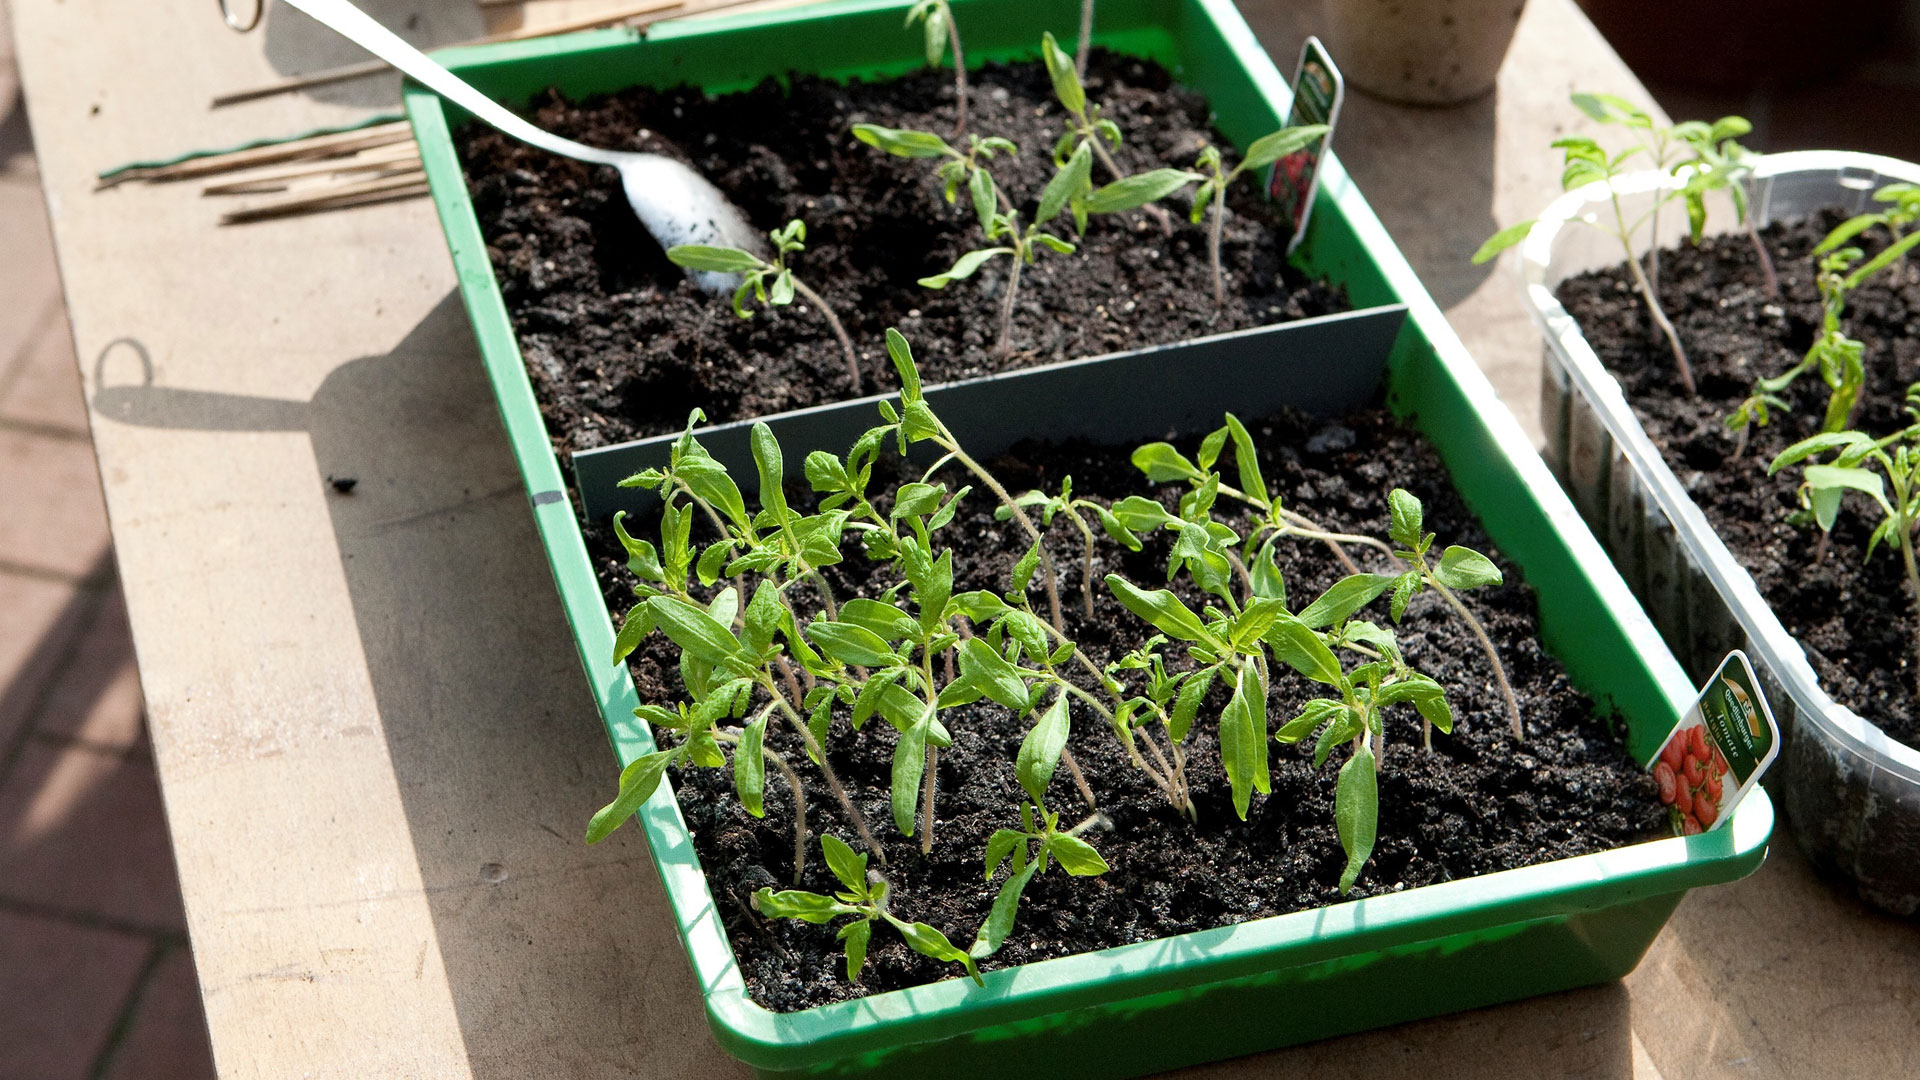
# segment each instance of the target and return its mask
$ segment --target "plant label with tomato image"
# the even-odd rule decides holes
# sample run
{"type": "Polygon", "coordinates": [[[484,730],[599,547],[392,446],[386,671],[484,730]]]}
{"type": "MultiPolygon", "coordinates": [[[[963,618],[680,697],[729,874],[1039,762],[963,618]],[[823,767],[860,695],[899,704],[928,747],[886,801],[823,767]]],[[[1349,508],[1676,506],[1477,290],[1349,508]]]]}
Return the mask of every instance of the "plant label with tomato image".
{"type": "Polygon", "coordinates": [[[1328,125],[1328,133],[1307,146],[1276,161],[1268,178],[1268,194],[1277,204],[1278,217],[1293,227],[1287,250],[1290,254],[1304,238],[1317,190],[1321,161],[1330,142],[1344,96],[1344,79],[1318,38],[1309,36],[1303,44],[1292,86],[1292,102],[1286,122],[1288,127],[1316,124],[1328,125]]]}
{"type": "Polygon", "coordinates": [[[1714,829],[1727,820],[1736,804],[1750,791],[1779,752],[1779,729],[1744,653],[1736,650],[1728,656],[1648,766],[1656,781],[1675,835],[1693,835],[1714,829]]]}

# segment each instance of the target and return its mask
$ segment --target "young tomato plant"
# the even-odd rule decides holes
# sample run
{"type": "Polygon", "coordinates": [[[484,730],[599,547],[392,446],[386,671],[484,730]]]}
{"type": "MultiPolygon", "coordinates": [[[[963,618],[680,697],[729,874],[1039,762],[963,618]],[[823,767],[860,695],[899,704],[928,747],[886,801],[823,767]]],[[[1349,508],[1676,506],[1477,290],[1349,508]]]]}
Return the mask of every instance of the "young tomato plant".
{"type": "Polygon", "coordinates": [[[1874,193],[1875,200],[1887,206],[1884,210],[1856,215],[1835,228],[1812,253],[1817,256],[1836,249],[1875,227],[1885,228],[1890,238],[1890,246],[1876,257],[1874,270],[1863,271],[1862,278],[1892,262],[1896,266],[1890,276],[1893,285],[1898,288],[1906,278],[1906,256],[1913,246],[1920,241],[1920,235],[1905,232],[1920,216],[1920,186],[1907,183],[1885,185],[1874,193]]]}
{"type": "MultiPolygon", "coordinates": [[[[1572,101],[1584,113],[1602,122],[1619,124],[1635,135],[1636,144],[1612,154],[1588,136],[1565,136],[1550,144],[1564,153],[1564,165],[1561,179],[1562,189],[1569,192],[1594,182],[1606,182],[1612,214],[1612,221],[1578,219],[1611,235],[1622,246],[1627,266],[1650,317],[1670,348],[1680,380],[1688,396],[1698,392],[1684,347],[1657,297],[1657,230],[1659,211],[1666,202],[1683,196],[1679,190],[1663,189],[1654,193],[1651,208],[1630,223],[1612,183],[1634,159],[1646,154],[1654,167],[1666,172],[1683,143],[1673,136],[1673,129],[1659,127],[1645,111],[1611,95],[1573,94],[1572,101]],[[1651,224],[1654,240],[1649,245],[1649,267],[1643,268],[1635,246],[1635,236],[1645,224],[1651,224]]],[[[1523,240],[1535,222],[1529,219],[1502,230],[1487,240],[1472,257],[1473,264],[1483,263],[1523,240]]]]}
{"type": "MultiPolygon", "coordinates": [[[[1101,106],[1089,102],[1083,84],[1086,32],[1083,27],[1081,55],[1077,63],[1062,52],[1050,31],[1042,35],[1042,56],[1058,100],[1070,116],[1071,122],[1054,147],[1055,166],[1066,170],[1083,152],[1098,160],[1112,182],[1128,181],[1130,175],[1117,164],[1110,151],[1122,143],[1122,133],[1117,124],[1101,116],[1101,106]]],[[[1137,193],[1142,200],[1134,204],[1152,216],[1164,234],[1171,235],[1172,220],[1165,210],[1154,203],[1198,177],[1180,170],[1159,169],[1141,176],[1157,176],[1159,180],[1139,180],[1129,189],[1130,195],[1137,193]]],[[[1080,173],[1078,182],[1070,197],[1079,231],[1084,233],[1087,218],[1080,203],[1092,191],[1090,177],[1080,173]]],[[[1123,201],[1110,194],[1107,199],[1115,206],[1093,212],[1111,213],[1135,207],[1117,205],[1123,201]]],[[[1085,14],[1090,19],[1091,0],[1085,14]]]]}
{"type": "Polygon", "coordinates": [[[856,350],[840,319],[825,299],[792,271],[787,257],[804,249],[807,228],[801,219],[793,219],[784,227],[768,233],[775,251],[771,262],[745,250],[707,245],[678,245],[666,250],[669,260],[687,269],[741,274],[744,278],[731,299],[735,312],[743,319],[752,317],[745,303],[749,294],[767,308],[791,304],[797,293],[822,313],[842,347],[855,395],[861,391],[862,383],[856,350]]]}
{"type": "Polygon", "coordinates": [[[753,907],[768,918],[790,918],[822,926],[851,915],[852,921],[843,924],[836,937],[843,943],[848,981],[857,981],[864,966],[874,924],[883,921],[894,928],[912,950],[941,962],[960,964],[977,985],[983,982],[972,956],[952,945],[944,933],[927,923],[904,921],[891,911],[888,885],[884,878],[868,870],[866,854],[858,854],[834,836],[823,833],[820,844],[828,867],[844,889],[828,896],[801,890],[774,891],[763,887],[753,895],[753,907]]]}
{"type": "MultiPolygon", "coordinates": [[[[1863,493],[1870,498],[1882,516],[1871,534],[1865,558],[1870,559],[1883,542],[1898,548],[1916,618],[1920,618],[1920,566],[1916,562],[1913,534],[1920,519],[1920,382],[1908,388],[1906,408],[1911,421],[1907,427],[1879,439],[1855,430],[1816,434],[1784,450],[1768,465],[1769,476],[1794,464],[1804,464],[1799,494],[1802,502],[1824,534],[1829,534],[1848,491],[1863,493]],[[1823,463],[1814,460],[1830,451],[1834,456],[1823,463]]],[[[1920,634],[1914,634],[1909,646],[1916,650],[1916,672],[1920,674],[1920,634]]]]}
{"type": "Polygon", "coordinates": [[[1226,169],[1220,149],[1208,144],[1201,151],[1194,167],[1204,174],[1194,200],[1190,219],[1197,225],[1205,215],[1212,214],[1208,229],[1208,253],[1211,266],[1215,307],[1225,307],[1224,273],[1220,251],[1226,207],[1226,190],[1238,177],[1272,164],[1281,158],[1307,147],[1327,133],[1328,126],[1315,124],[1284,128],[1257,139],[1249,146],[1242,160],[1231,169],[1226,169]]]}
{"type": "Polygon", "coordinates": [[[947,0],[921,0],[909,9],[905,25],[911,27],[918,21],[923,27],[926,60],[929,67],[938,67],[946,51],[950,46],[953,56],[956,108],[955,137],[965,134],[967,125],[967,85],[966,64],[957,24],[947,0]]]}
{"type": "Polygon", "coordinates": [[[1692,157],[1678,162],[1674,171],[1688,170],[1680,195],[1688,215],[1690,239],[1697,246],[1702,240],[1706,217],[1705,197],[1713,191],[1725,191],[1732,202],[1738,219],[1750,241],[1763,272],[1769,296],[1781,295],[1776,270],[1752,214],[1751,182],[1756,155],[1735,140],[1751,131],[1751,123],[1740,116],[1725,116],[1710,124],[1700,121],[1680,122],[1671,129],[1672,136],[1692,151],[1692,157]]]}

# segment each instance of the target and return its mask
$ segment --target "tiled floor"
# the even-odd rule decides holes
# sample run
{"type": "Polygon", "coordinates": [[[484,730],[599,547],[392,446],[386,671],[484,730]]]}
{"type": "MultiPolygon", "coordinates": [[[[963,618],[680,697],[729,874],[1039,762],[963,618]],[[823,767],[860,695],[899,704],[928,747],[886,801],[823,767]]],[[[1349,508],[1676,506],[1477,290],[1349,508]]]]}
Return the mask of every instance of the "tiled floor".
{"type": "Polygon", "coordinates": [[[184,1080],[214,1075],[142,705],[124,607],[114,575],[110,540],[23,107],[19,99],[4,3],[0,1],[0,1080],[151,1077],[184,1080]]]}

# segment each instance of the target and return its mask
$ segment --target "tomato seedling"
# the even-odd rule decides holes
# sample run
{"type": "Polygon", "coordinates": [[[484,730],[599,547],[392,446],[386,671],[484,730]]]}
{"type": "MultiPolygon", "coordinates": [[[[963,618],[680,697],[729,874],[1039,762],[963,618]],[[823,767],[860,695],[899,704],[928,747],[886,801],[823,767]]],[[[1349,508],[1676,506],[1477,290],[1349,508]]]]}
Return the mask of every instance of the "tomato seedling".
{"type": "Polygon", "coordinates": [[[983,983],[973,957],[953,945],[943,932],[924,922],[907,922],[891,912],[888,883],[867,868],[867,855],[858,854],[833,835],[823,834],[820,841],[827,866],[844,888],[830,896],[799,890],[774,891],[763,887],[752,896],[753,909],[770,918],[786,918],[822,925],[851,916],[853,921],[843,924],[836,937],[843,945],[848,981],[857,981],[865,962],[874,924],[883,921],[891,926],[914,951],[939,961],[960,964],[976,984],[983,983]]]}
{"type": "Polygon", "coordinates": [[[955,83],[956,114],[955,138],[966,133],[968,115],[966,63],[957,24],[947,0],[920,0],[908,10],[905,25],[911,28],[917,21],[922,25],[926,60],[929,67],[938,67],[949,47],[952,51],[955,83]]]}

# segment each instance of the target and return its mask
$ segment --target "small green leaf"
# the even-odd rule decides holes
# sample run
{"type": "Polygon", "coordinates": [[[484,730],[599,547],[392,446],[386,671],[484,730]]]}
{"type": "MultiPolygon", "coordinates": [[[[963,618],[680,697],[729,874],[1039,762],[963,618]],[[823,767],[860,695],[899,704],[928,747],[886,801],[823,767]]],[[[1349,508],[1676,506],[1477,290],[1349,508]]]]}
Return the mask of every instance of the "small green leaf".
{"type": "Polygon", "coordinates": [[[1063,106],[1069,113],[1078,115],[1084,111],[1086,106],[1085,92],[1079,80],[1073,58],[1061,50],[1051,32],[1045,32],[1042,38],[1043,59],[1057,97],[1063,106]]]}
{"type": "Polygon", "coordinates": [[[1324,724],[1347,711],[1347,706],[1338,700],[1321,698],[1309,700],[1298,715],[1279,729],[1274,735],[1277,740],[1284,743],[1296,743],[1317,731],[1324,724]]]}
{"type": "Polygon", "coordinates": [[[1140,496],[1129,496],[1112,504],[1111,512],[1118,522],[1133,532],[1151,532],[1166,526],[1179,524],[1179,519],[1170,513],[1157,501],[1140,496]]]}
{"type": "Polygon", "coordinates": [[[934,959],[962,964],[976,984],[983,984],[977,969],[971,956],[953,946],[943,933],[930,925],[918,922],[909,924],[888,914],[887,918],[913,950],[934,959]]]}
{"type": "Polygon", "coordinates": [[[901,733],[896,743],[891,772],[891,809],[896,827],[904,835],[913,837],[921,784],[924,773],[927,743],[934,711],[934,706],[922,704],[920,718],[901,733]]]}
{"type": "Polygon", "coordinates": [[[1307,627],[1315,629],[1339,624],[1370,603],[1393,585],[1398,575],[1367,573],[1357,573],[1339,580],[1309,606],[1298,613],[1298,620],[1307,627]]]}
{"type": "Polygon", "coordinates": [[[865,597],[855,597],[842,604],[838,613],[839,621],[868,629],[887,642],[896,641],[914,635],[918,626],[914,619],[894,604],[865,597]]]}
{"type": "MultiPolygon", "coordinates": [[[[1036,860],[1009,876],[997,894],[988,917],[977,932],[975,941],[969,952],[976,960],[989,958],[999,951],[1015,924],[1019,903],[1025,888],[1042,865],[1036,860]]],[[[1021,833],[1011,833],[1016,837],[1024,839],[1021,833]]]]}
{"type": "Polygon", "coordinates": [[[858,140],[897,156],[912,158],[962,157],[940,136],[926,131],[894,129],[872,124],[855,124],[851,130],[858,140]]]}
{"type": "Polygon", "coordinates": [[[1536,223],[1532,218],[1500,230],[1481,245],[1471,258],[1471,263],[1477,265],[1485,263],[1504,251],[1518,244],[1525,239],[1536,223]]]}
{"type": "Polygon", "coordinates": [[[969,278],[982,266],[993,258],[1004,254],[1009,255],[1014,254],[1014,249],[1009,247],[993,247],[968,252],[959,257],[948,272],[917,279],[920,285],[933,289],[942,289],[952,281],[969,278]]]}
{"type": "Polygon", "coordinates": [[[1135,209],[1162,199],[1188,185],[1204,179],[1200,174],[1181,169],[1161,168],[1129,176],[1096,189],[1085,198],[1082,205],[1089,214],[1110,214],[1135,209]]]}
{"type": "Polygon", "coordinates": [[[896,658],[888,643],[878,635],[865,627],[849,623],[816,620],[805,627],[803,634],[828,656],[845,664],[865,666],[878,666],[893,662],[896,658]]]}
{"type": "Polygon", "coordinates": [[[1276,619],[1264,639],[1279,660],[1310,679],[1329,685],[1340,686],[1345,677],[1338,660],[1318,634],[1295,617],[1285,616],[1276,619]]]}
{"type": "Polygon", "coordinates": [[[858,974],[863,969],[871,936],[872,924],[871,919],[860,919],[844,925],[837,936],[843,943],[846,964],[847,976],[850,981],[858,981],[858,974]]]}
{"type": "Polygon", "coordinates": [[[736,790],[743,807],[755,818],[764,817],[765,766],[763,750],[767,716],[764,712],[744,728],[734,752],[734,773],[736,790]]]}
{"type": "Polygon", "coordinates": [[[1016,776],[1023,789],[1038,803],[1044,803],[1046,790],[1056,769],[1070,732],[1070,719],[1066,692],[1063,688],[1027,733],[1019,749],[1016,764],[1016,776]]]}
{"type": "Polygon", "coordinates": [[[1015,852],[1028,838],[1026,833],[1010,829],[999,829],[994,832],[990,838],[985,851],[985,880],[990,880],[1000,864],[1015,852]]]}
{"type": "Polygon", "coordinates": [[[1219,720],[1219,735],[1222,764],[1229,778],[1235,811],[1241,820],[1246,820],[1254,790],[1266,793],[1271,791],[1267,755],[1266,692],[1255,665],[1250,660],[1240,666],[1234,695],[1219,720]]]}
{"type": "Polygon", "coordinates": [[[1163,483],[1193,479],[1198,480],[1201,476],[1201,471],[1169,443],[1157,442],[1144,445],[1135,450],[1130,458],[1132,464],[1146,474],[1151,483],[1163,483]]]}
{"type": "Polygon", "coordinates": [[[1436,579],[1451,589],[1462,590],[1503,582],[1503,576],[1497,566],[1485,556],[1471,549],[1455,545],[1445,548],[1439,565],[1434,572],[1436,579]]]}
{"type": "Polygon", "coordinates": [[[1047,840],[1047,852],[1071,875],[1076,877],[1095,876],[1106,872],[1110,867],[1101,855],[1089,844],[1077,837],[1066,833],[1056,833],[1047,840]]]}
{"type": "Polygon", "coordinates": [[[739,645],[725,625],[718,622],[706,611],[672,597],[656,596],[647,601],[656,624],[669,639],[684,652],[708,664],[719,664],[739,653],[739,645]]]}
{"type": "Polygon", "coordinates": [[[767,266],[764,260],[749,252],[732,248],[702,245],[677,245],[667,249],[666,254],[670,261],[681,267],[694,270],[729,273],[740,273],[763,268],[767,266]]]}
{"type": "Polygon", "coordinates": [[[658,787],[666,769],[680,751],[676,749],[655,752],[638,758],[621,771],[617,798],[592,816],[586,834],[587,844],[598,843],[631,817],[651,796],[658,787]]]}
{"type": "Polygon", "coordinates": [[[1259,467],[1257,451],[1246,427],[1233,413],[1225,413],[1225,425],[1232,438],[1235,448],[1235,459],[1241,488],[1243,492],[1263,502],[1270,502],[1270,496],[1259,467]]]}
{"type": "Polygon", "coordinates": [[[1181,686],[1168,721],[1168,735],[1176,742],[1183,741],[1188,733],[1200,707],[1213,684],[1218,670],[1217,666],[1209,666],[1198,670],[1188,676],[1181,686]]]}
{"type": "Polygon", "coordinates": [[[655,625],[647,602],[641,602],[630,609],[616,637],[613,658],[613,663],[618,664],[633,652],[655,625]]]}
{"type": "Polygon", "coordinates": [[[1410,550],[1418,548],[1424,535],[1422,504],[1418,498],[1403,488],[1393,488],[1389,494],[1390,524],[1389,535],[1393,542],[1401,548],[1410,550]]]}
{"type": "Polygon", "coordinates": [[[867,875],[868,856],[856,852],[832,834],[823,833],[820,838],[822,851],[829,869],[848,891],[857,895],[864,895],[868,892],[867,875]]]}
{"type": "Polygon", "coordinates": [[[973,170],[968,179],[969,193],[978,220],[983,231],[991,231],[993,218],[997,210],[997,199],[995,183],[991,174],[982,166],[973,170]]]}
{"type": "Polygon", "coordinates": [[[1395,623],[1400,622],[1412,598],[1422,585],[1424,580],[1418,571],[1410,570],[1398,576],[1393,586],[1390,602],[1390,615],[1395,623]]]}
{"type": "Polygon", "coordinates": [[[1374,756],[1369,746],[1363,743],[1341,769],[1337,780],[1335,813],[1338,838],[1349,859],[1341,877],[1339,888],[1343,895],[1351,889],[1371,855],[1376,839],[1378,808],[1377,780],[1374,756]]]}
{"type": "Polygon", "coordinates": [[[1029,696],[1027,686],[1014,667],[981,638],[973,637],[962,641],[958,650],[962,679],[985,696],[1008,708],[1025,711],[1029,696]]]}
{"type": "Polygon", "coordinates": [[[1262,546],[1250,562],[1248,568],[1254,594],[1260,597],[1275,599],[1284,604],[1287,598],[1285,578],[1277,565],[1275,547],[1278,537],[1270,537],[1262,546]]]}
{"type": "Polygon", "coordinates": [[[1035,225],[1045,224],[1057,216],[1073,197],[1080,194],[1089,187],[1093,157],[1091,145],[1082,141],[1067,162],[1059,168],[1043,190],[1035,216],[1035,225]]]}
{"type": "Polygon", "coordinates": [[[1127,609],[1169,636],[1179,640],[1200,642],[1216,649],[1224,645],[1209,633],[1200,619],[1183,601],[1167,590],[1142,590],[1114,573],[1104,578],[1110,590],[1127,609]]]}
{"type": "Polygon", "coordinates": [[[815,924],[825,924],[842,915],[860,914],[859,910],[827,896],[800,890],[774,891],[769,888],[762,888],[753,895],[753,907],[767,918],[792,918],[815,924]]]}
{"type": "Polygon", "coordinates": [[[1284,128],[1256,140],[1248,147],[1238,170],[1247,171],[1265,167],[1282,158],[1306,148],[1329,132],[1328,125],[1311,124],[1284,128]]]}

